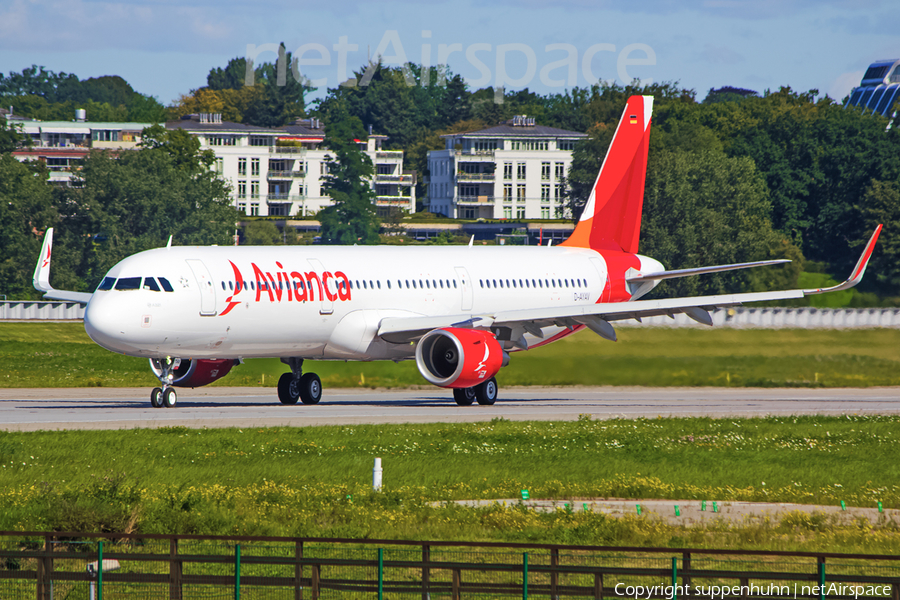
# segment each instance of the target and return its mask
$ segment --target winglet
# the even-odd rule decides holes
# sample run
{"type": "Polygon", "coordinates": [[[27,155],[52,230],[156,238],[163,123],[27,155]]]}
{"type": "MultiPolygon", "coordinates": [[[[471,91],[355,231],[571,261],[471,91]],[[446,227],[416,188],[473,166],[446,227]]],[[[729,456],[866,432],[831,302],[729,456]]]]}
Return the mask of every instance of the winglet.
{"type": "Polygon", "coordinates": [[[855,287],[862,279],[878,238],[882,229],[883,225],[879,224],[870,239],[866,245],[864,250],[852,272],[849,278],[841,284],[827,288],[823,288],[803,290],[804,295],[811,295],[844,290],[855,287]]]}
{"type": "Polygon", "coordinates": [[[53,239],[53,228],[49,228],[46,232],[41,251],[33,276],[33,285],[36,290],[43,292],[45,298],[85,304],[90,300],[92,294],[88,293],[80,292],[57,290],[50,285],[49,277],[53,239]]]}
{"type": "Polygon", "coordinates": [[[47,229],[40,254],[36,266],[33,277],[33,285],[38,291],[47,292],[53,289],[50,285],[49,280],[49,276],[53,238],[53,227],[47,229]]]}
{"type": "Polygon", "coordinates": [[[166,247],[167,249],[171,248],[173,237],[171,234],[168,239],[166,247]]]}

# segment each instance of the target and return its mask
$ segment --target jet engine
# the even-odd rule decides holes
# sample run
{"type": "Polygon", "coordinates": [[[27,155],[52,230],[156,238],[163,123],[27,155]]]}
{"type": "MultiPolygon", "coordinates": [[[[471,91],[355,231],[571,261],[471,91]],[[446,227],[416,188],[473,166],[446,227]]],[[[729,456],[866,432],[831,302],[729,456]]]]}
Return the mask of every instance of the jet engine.
{"type": "Polygon", "coordinates": [[[488,331],[459,328],[444,328],[431,331],[421,338],[416,348],[416,364],[423,377],[429,382],[437,386],[447,388],[469,388],[489,380],[504,366],[508,363],[508,357],[492,333],[488,331]]]}
{"type": "MultiPolygon", "coordinates": [[[[231,359],[206,359],[200,360],[172,358],[172,366],[171,372],[172,380],[167,384],[178,387],[198,387],[206,385],[225,376],[238,361],[231,359]]],[[[150,359],[151,368],[157,377],[162,376],[164,371],[163,366],[164,359],[150,359]]]]}

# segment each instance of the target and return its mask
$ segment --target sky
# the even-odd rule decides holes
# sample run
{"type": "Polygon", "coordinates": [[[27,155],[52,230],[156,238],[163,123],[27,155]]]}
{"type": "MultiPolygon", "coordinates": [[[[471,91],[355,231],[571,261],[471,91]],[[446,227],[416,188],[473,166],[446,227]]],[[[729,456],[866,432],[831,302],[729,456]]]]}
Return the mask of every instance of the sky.
{"type": "Polygon", "coordinates": [[[357,0],[270,0],[259,4],[242,0],[141,0],[110,2],[99,0],[0,0],[0,72],[7,73],[38,64],[52,71],[74,73],[81,78],[120,74],[137,90],[168,104],[204,84],[210,68],[225,66],[230,58],[255,55],[257,62],[276,60],[272,50],[281,42],[300,59],[297,69],[319,87],[312,97],[320,97],[365,65],[369,56],[381,55],[386,64],[399,64],[405,60],[433,65],[445,62],[475,89],[489,85],[554,94],[602,80],[673,82],[696,91],[699,100],[712,88],[731,86],[761,91],[786,86],[802,91],[816,89],[838,100],[846,96],[872,61],[900,57],[900,40],[894,7],[889,0],[630,0],[492,1],[455,0],[362,2],[357,0]]]}

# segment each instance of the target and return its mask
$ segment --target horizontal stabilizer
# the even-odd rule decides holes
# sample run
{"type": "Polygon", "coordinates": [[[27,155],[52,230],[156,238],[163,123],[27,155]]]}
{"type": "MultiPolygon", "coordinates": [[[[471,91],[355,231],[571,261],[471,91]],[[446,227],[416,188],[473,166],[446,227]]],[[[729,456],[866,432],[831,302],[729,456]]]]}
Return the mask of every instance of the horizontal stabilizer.
{"type": "Polygon", "coordinates": [[[712,266],[696,268],[665,271],[644,274],[642,273],[632,276],[626,276],[626,283],[636,283],[677,278],[749,268],[763,266],[790,263],[791,261],[787,259],[772,260],[712,266]]]}

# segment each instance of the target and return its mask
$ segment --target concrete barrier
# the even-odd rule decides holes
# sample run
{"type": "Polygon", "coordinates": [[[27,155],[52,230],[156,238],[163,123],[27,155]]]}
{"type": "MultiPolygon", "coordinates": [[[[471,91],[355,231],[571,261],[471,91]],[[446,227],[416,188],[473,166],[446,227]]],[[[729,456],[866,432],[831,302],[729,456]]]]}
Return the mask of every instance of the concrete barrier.
{"type": "Polygon", "coordinates": [[[85,307],[77,302],[37,301],[0,301],[0,320],[83,320],[85,307]]]}
{"type": "MultiPolygon", "coordinates": [[[[780,329],[785,328],[808,329],[880,328],[900,328],[900,308],[832,309],[810,308],[756,308],[736,307],[736,308],[714,310],[710,313],[715,327],[780,329]]],[[[642,324],[632,320],[612,322],[617,327],[629,326],[698,327],[705,327],[683,314],[676,314],[674,320],[668,316],[644,318],[642,324]]]]}

